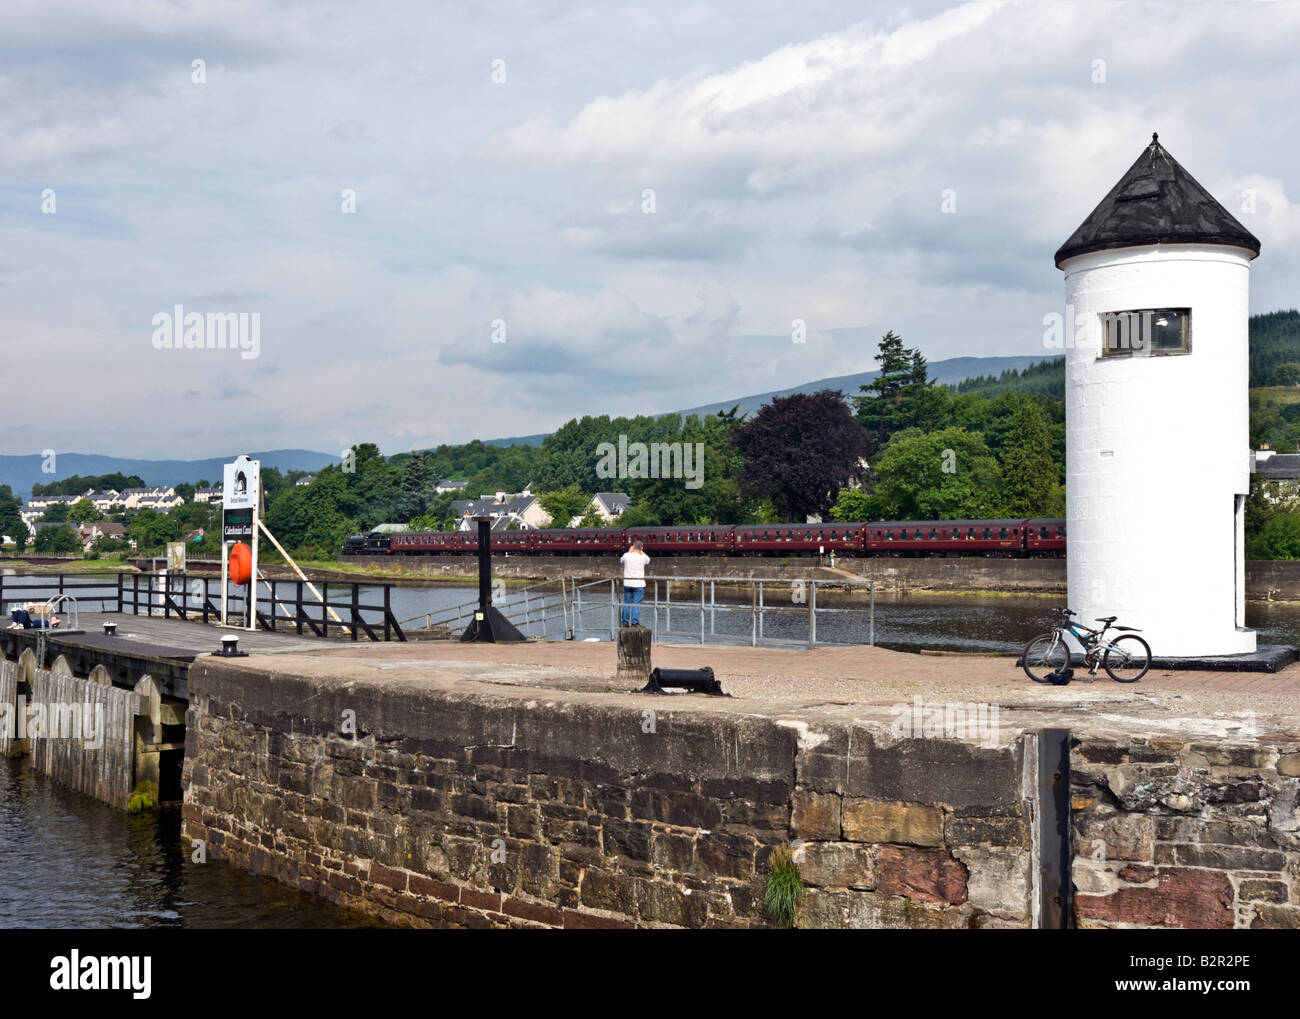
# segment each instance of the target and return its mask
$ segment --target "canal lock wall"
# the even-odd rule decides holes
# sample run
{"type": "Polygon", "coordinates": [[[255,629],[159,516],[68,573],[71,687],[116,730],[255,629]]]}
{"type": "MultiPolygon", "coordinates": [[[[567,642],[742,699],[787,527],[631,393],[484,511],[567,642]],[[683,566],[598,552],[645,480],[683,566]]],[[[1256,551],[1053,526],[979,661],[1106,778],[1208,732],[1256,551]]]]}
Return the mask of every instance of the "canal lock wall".
{"type": "MultiPolygon", "coordinates": [[[[187,741],[184,829],[209,855],[395,924],[446,927],[760,927],[773,925],[762,900],[775,849],[791,844],[804,886],[798,927],[1028,927],[1042,924],[1053,878],[1044,853],[1052,811],[1037,780],[1038,733],[1021,730],[995,746],[945,738],[895,738],[888,723],[845,716],[849,708],[735,712],[723,702],[546,691],[486,692],[432,679],[403,683],[259,674],[255,668],[212,661],[195,664],[187,741]],[[339,728],[355,717],[355,735],[339,728]]],[[[1158,734],[1119,737],[1074,732],[1071,739],[1065,888],[1075,885],[1071,922],[1082,927],[1300,927],[1300,843],[1296,810],[1300,781],[1300,748],[1286,735],[1237,746],[1158,734]]]]}

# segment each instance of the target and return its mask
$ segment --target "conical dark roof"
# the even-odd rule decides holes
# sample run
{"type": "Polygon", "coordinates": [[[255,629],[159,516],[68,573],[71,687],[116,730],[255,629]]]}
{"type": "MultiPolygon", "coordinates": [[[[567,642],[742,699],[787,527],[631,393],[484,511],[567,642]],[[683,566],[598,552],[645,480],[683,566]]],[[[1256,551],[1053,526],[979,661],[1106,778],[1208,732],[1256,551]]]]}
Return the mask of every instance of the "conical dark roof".
{"type": "Polygon", "coordinates": [[[1217,244],[1247,249],[1252,259],[1259,254],[1260,242],[1249,232],[1165,150],[1154,133],[1150,145],[1054,256],[1058,269],[1065,260],[1084,253],[1126,247],[1181,243],[1217,244]]]}

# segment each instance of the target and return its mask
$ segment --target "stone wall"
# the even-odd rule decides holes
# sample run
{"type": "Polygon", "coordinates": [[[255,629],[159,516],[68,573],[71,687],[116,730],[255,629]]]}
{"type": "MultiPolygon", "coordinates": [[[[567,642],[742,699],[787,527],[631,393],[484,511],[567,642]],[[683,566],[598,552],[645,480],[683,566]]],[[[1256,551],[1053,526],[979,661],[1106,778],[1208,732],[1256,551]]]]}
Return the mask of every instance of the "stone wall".
{"type": "Polygon", "coordinates": [[[892,741],[881,731],[841,720],[768,717],[728,710],[725,702],[553,692],[479,693],[429,679],[407,683],[260,673],[255,665],[200,659],[191,670],[184,815],[187,836],[205,841],[207,854],[396,924],[464,927],[756,927],[770,925],[762,901],[772,850],[792,840],[806,886],[798,923],[810,927],[1028,926],[1031,920],[1032,847],[1025,736],[993,749],[941,738],[892,741]]]}
{"type": "Polygon", "coordinates": [[[1072,869],[1076,886],[1075,909],[1079,927],[1122,926],[1220,928],[1243,927],[1300,928],[1300,744],[1261,740],[1253,744],[1229,746],[1172,736],[1125,740],[1085,738],[1072,752],[1072,817],[1076,851],[1072,869]]]}

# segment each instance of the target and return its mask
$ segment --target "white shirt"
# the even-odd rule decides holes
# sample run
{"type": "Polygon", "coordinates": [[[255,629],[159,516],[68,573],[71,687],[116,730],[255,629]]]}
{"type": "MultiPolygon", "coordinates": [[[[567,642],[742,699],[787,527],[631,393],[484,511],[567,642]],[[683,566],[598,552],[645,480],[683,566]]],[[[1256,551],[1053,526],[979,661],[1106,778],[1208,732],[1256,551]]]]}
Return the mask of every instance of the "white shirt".
{"type": "Polygon", "coordinates": [[[629,550],[620,559],[624,572],[624,587],[645,587],[645,568],[651,559],[645,553],[629,550]]]}

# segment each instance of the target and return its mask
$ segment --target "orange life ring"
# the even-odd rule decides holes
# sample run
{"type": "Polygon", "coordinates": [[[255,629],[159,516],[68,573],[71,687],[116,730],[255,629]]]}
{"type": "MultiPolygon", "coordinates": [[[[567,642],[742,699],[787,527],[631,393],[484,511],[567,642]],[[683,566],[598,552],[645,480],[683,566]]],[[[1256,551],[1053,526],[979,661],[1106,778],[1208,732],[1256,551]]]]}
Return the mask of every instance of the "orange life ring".
{"type": "Polygon", "coordinates": [[[230,551],[229,560],[229,581],[236,585],[245,585],[250,581],[252,570],[252,549],[246,544],[241,542],[235,544],[230,551]]]}

